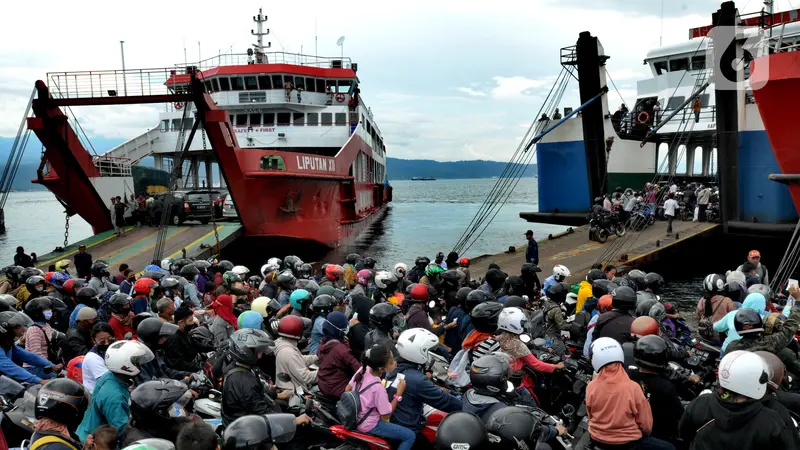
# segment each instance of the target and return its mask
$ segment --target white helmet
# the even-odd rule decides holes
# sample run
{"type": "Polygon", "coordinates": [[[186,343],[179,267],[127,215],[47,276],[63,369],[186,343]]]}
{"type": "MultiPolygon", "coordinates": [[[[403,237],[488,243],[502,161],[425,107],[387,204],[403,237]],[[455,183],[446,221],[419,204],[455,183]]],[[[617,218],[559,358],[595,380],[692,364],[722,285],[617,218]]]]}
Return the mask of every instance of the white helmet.
{"type": "Polygon", "coordinates": [[[624,363],[624,352],[619,342],[612,338],[606,337],[596,339],[592,342],[590,350],[590,361],[595,372],[599,372],[602,367],[615,362],[624,363]]]}
{"type": "Polygon", "coordinates": [[[567,267],[559,264],[554,266],[552,272],[553,276],[557,279],[560,277],[564,277],[564,278],[568,277],[572,274],[571,273],[567,267]]]}
{"type": "Polygon", "coordinates": [[[161,261],[160,266],[164,271],[170,272],[173,263],[172,259],[168,258],[166,258],[161,261]]]}
{"type": "Polygon", "coordinates": [[[425,364],[428,360],[428,352],[439,344],[439,340],[434,334],[427,330],[422,328],[414,328],[403,331],[397,339],[396,347],[400,357],[407,361],[418,364],[425,364]]]}
{"type": "Polygon", "coordinates": [[[408,271],[408,266],[405,264],[401,262],[402,263],[397,263],[394,267],[394,275],[395,275],[397,279],[401,279],[405,278],[408,271]]]}
{"type": "Polygon", "coordinates": [[[279,266],[276,264],[266,263],[268,264],[264,264],[261,268],[261,271],[262,277],[266,278],[266,274],[279,271],[279,266]]]}
{"type": "Polygon", "coordinates": [[[375,275],[374,280],[376,286],[380,289],[386,289],[387,285],[396,281],[397,281],[395,275],[387,271],[380,271],[375,275]]]}
{"type": "Polygon", "coordinates": [[[152,361],[155,357],[151,350],[140,341],[132,341],[124,340],[115,342],[108,347],[105,356],[105,364],[107,369],[112,372],[120,375],[135,376],[140,373],[140,365],[152,361]]]}
{"type": "Polygon", "coordinates": [[[759,399],[763,397],[767,390],[767,384],[769,380],[769,368],[765,361],[758,355],[754,353],[746,351],[732,351],[724,356],[721,361],[719,366],[718,377],[719,385],[729,391],[754,399],[759,399]]]}
{"type": "Polygon", "coordinates": [[[521,309],[517,307],[507,307],[502,310],[498,319],[498,330],[506,331],[513,334],[519,335],[525,332],[525,328],[527,320],[527,317],[521,309]]]}
{"type": "Polygon", "coordinates": [[[238,265],[239,266],[234,266],[231,271],[239,275],[244,280],[246,275],[250,272],[248,268],[244,266],[238,265]]]}

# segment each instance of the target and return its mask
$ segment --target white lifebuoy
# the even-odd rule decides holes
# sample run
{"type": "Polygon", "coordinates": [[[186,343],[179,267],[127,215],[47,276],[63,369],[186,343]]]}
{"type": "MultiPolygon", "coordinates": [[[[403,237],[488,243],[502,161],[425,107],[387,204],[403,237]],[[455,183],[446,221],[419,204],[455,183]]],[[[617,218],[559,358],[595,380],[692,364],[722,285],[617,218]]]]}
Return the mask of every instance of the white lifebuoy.
{"type": "Polygon", "coordinates": [[[345,95],[341,93],[337,93],[339,94],[336,94],[336,101],[340,103],[344,102],[345,98],[345,95]]]}
{"type": "Polygon", "coordinates": [[[179,102],[175,102],[174,104],[174,108],[178,110],[182,109],[183,105],[183,104],[179,102]]]}

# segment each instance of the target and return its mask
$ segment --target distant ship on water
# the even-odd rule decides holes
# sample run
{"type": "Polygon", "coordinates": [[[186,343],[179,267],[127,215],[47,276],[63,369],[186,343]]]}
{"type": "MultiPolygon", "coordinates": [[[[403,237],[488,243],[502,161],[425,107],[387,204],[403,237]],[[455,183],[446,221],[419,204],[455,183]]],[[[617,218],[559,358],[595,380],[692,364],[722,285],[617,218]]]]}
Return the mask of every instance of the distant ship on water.
{"type": "Polygon", "coordinates": [[[434,177],[420,177],[416,176],[418,177],[412,177],[411,180],[414,181],[434,181],[437,179],[434,177]]]}

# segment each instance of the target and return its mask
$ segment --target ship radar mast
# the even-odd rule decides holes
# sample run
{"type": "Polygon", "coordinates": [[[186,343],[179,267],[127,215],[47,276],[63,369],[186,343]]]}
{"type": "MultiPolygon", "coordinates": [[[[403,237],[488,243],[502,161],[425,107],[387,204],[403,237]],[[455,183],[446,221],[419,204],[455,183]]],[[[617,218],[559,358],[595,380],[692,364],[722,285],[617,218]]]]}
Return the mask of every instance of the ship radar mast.
{"type": "MultiPolygon", "coordinates": [[[[264,50],[271,47],[271,42],[267,42],[264,46],[263,37],[271,32],[268,28],[265,30],[262,25],[267,22],[268,18],[262,14],[262,8],[259,8],[259,14],[253,17],[253,21],[257,23],[257,31],[251,30],[251,34],[257,37],[257,43],[253,45],[255,52],[256,64],[262,64],[266,62],[264,57],[265,55],[264,50]]],[[[252,50],[248,50],[248,54],[252,54],[252,50]]]]}

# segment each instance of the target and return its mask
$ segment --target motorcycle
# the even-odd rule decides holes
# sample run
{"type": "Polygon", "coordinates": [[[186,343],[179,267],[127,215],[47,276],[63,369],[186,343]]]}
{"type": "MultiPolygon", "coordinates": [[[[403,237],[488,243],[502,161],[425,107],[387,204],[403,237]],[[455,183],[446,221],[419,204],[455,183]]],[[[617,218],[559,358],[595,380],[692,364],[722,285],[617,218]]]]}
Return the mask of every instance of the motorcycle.
{"type": "Polygon", "coordinates": [[[605,243],[611,234],[615,234],[620,237],[624,236],[626,230],[625,225],[620,219],[619,212],[615,211],[610,213],[594,214],[590,215],[589,225],[590,229],[589,234],[590,238],[600,243],[605,243]]]}
{"type": "Polygon", "coordinates": [[[652,209],[649,203],[644,202],[641,198],[638,198],[627,224],[627,228],[637,231],[641,231],[645,228],[654,224],[655,222],[655,213],[652,209]]]}

